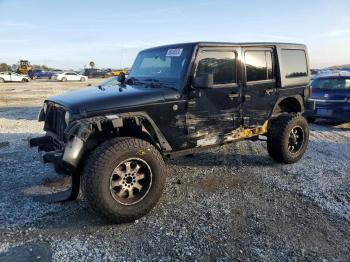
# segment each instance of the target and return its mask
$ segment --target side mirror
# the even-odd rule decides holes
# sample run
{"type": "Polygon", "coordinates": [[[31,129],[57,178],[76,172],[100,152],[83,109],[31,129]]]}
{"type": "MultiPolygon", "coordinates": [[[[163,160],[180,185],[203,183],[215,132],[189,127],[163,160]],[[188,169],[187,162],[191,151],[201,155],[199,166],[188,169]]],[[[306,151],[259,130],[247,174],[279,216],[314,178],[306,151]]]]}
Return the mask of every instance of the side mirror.
{"type": "Polygon", "coordinates": [[[117,78],[118,82],[122,83],[120,84],[125,84],[126,78],[126,77],[124,72],[120,72],[117,78]]]}
{"type": "Polygon", "coordinates": [[[193,86],[196,88],[205,89],[209,89],[213,88],[214,83],[213,78],[213,74],[211,73],[204,73],[202,74],[196,75],[195,79],[194,77],[193,86]]]}

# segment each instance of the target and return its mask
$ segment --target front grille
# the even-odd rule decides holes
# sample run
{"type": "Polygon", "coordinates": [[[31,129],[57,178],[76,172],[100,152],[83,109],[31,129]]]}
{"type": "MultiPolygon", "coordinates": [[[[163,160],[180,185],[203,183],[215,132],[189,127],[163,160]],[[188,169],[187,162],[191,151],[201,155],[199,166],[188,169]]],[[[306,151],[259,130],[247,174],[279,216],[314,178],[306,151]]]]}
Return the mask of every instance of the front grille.
{"type": "Polygon", "coordinates": [[[65,110],[62,106],[52,103],[48,103],[47,106],[47,111],[45,115],[45,122],[44,129],[45,131],[49,131],[55,133],[62,141],[64,138],[64,133],[66,126],[65,119],[65,115],[66,111],[65,110]]]}

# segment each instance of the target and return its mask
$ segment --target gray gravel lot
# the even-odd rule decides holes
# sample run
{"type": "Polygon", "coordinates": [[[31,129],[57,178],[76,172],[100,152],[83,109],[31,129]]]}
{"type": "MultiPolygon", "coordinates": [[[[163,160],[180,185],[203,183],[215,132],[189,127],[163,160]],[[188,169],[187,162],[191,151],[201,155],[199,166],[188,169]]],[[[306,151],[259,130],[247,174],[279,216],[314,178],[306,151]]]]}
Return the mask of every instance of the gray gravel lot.
{"type": "MultiPolygon", "coordinates": [[[[50,204],[35,202],[31,197],[32,193],[46,192],[63,186],[51,166],[41,164],[35,149],[27,148],[27,138],[42,133],[42,124],[36,121],[36,116],[44,98],[50,95],[81,87],[83,83],[65,83],[34,81],[28,84],[0,84],[0,261],[26,261],[31,260],[46,261],[51,259],[55,261],[80,260],[86,261],[107,260],[154,260],[159,261],[179,260],[220,261],[245,260],[334,260],[347,261],[350,255],[350,176],[349,171],[350,141],[350,126],[311,125],[311,141],[305,156],[300,162],[290,165],[281,165],[274,162],[267,155],[265,143],[245,141],[229,145],[190,157],[183,157],[167,161],[171,174],[167,182],[165,192],[158,206],[147,215],[134,223],[117,225],[108,223],[86,209],[86,202],[82,199],[64,204],[50,204]]],[[[89,80],[93,85],[97,80],[89,80]]]]}

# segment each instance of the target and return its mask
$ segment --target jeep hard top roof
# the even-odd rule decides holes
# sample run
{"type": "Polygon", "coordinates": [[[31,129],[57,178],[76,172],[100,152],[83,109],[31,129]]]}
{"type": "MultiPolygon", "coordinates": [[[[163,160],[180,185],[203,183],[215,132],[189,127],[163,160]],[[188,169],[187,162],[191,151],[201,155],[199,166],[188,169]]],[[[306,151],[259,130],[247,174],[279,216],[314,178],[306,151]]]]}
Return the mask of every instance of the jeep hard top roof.
{"type": "Polygon", "coordinates": [[[275,47],[277,53],[276,57],[279,71],[280,79],[280,83],[281,87],[294,86],[307,85],[310,81],[309,64],[306,45],[302,44],[291,43],[269,42],[243,42],[239,43],[217,42],[209,42],[199,41],[201,42],[180,43],[176,44],[166,45],[155,47],[143,50],[141,53],[153,50],[159,48],[170,48],[186,47],[190,48],[201,47],[240,47],[244,48],[255,47],[275,47]],[[288,64],[291,60],[287,57],[283,57],[283,50],[289,49],[302,50],[305,52],[305,63],[307,72],[306,76],[291,77],[287,77],[287,72],[288,64]]]}
{"type": "Polygon", "coordinates": [[[150,50],[157,48],[163,48],[177,46],[196,46],[194,45],[201,46],[239,46],[243,47],[258,46],[274,46],[283,47],[288,48],[286,47],[293,48],[306,49],[306,45],[302,44],[294,43],[271,42],[215,42],[197,41],[199,42],[178,43],[159,46],[154,47],[143,50],[143,51],[150,50]]]}

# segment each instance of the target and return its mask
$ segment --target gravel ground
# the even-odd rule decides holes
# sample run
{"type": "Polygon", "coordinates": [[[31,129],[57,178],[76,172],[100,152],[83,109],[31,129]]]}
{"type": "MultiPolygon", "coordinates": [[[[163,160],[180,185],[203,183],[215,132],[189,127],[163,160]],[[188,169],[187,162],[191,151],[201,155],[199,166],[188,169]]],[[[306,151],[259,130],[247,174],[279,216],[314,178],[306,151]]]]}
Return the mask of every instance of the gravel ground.
{"type": "MultiPolygon", "coordinates": [[[[35,202],[31,197],[31,193],[46,192],[63,186],[51,166],[41,164],[35,149],[27,149],[27,138],[42,133],[42,124],[36,121],[36,115],[45,97],[68,90],[81,87],[83,83],[63,83],[40,81],[34,81],[28,84],[0,84],[0,261],[26,261],[30,260],[45,261],[52,260],[56,261],[79,260],[87,261],[106,260],[154,260],[158,261],[181,260],[191,261],[274,260],[348,260],[350,252],[350,184],[349,167],[350,145],[350,125],[332,126],[325,124],[311,125],[311,139],[309,147],[302,161],[291,165],[281,165],[273,162],[267,155],[265,143],[245,141],[229,145],[190,157],[183,157],[167,161],[171,175],[168,180],[165,191],[157,207],[146,216],[130,224],[110,224],[87,210],[83,199],[64,204],[50,204],[35,202]]],[[[93,85],[97,80],[89,80],[93,85]]]]}

